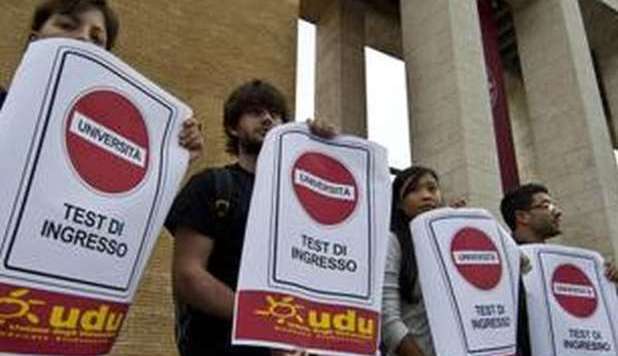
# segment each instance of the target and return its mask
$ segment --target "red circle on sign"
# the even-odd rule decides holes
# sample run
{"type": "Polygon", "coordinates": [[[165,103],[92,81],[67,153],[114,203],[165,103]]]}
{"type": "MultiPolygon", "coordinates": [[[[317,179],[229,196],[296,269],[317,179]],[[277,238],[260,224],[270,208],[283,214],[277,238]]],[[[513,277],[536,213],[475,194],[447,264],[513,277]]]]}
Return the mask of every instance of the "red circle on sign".
{"type": "Polygon", "coordinates": [[[149,152],[149,141],[147,129],[142,115],[135,105],[128,99],[119,93],[109,90],[96,90],[88,93],[77,99],[70,110],[66,120],[65,134],[67,151],[73,168],[88,185],[98,191],[106,193],[124,193],[133,189],[142,182],[148,170],[149,152]]]}
{"type": "Polygon", "coordinates": [[[596,309],[598,304],[598,300],[596,291],[592,283],[586,274],[581,269],[574,265],[570,264],[563,264],[556,268],[552,277],[552,292],[554,296],[563,309],[573,316],[581,318],[586,318],[592,315],[596,309]]]}
{"type": "Polygon", "coordinates": [[[303,153],[296,161],[292,170],[292,181],[294,190],[298,199],[306,212],[317,222],[324,225],[334,225],[342,222],[351,215],[357,206],[358,198],[358,190],[357,185],[352,174],[345,166],[335,159],[324,154],[313,152],[303,153]]]}
{"type": "Polygon", "coordinates": [[[478,229],[469,227],[465,227],[456,233],[451,243],[451,257],[457,269],[464,279],[476,287],[482,290],[490,290],[497,286],[501,278],[502,272],[502,264],[498,250],[491,239],[482,231],[478,229]]]}

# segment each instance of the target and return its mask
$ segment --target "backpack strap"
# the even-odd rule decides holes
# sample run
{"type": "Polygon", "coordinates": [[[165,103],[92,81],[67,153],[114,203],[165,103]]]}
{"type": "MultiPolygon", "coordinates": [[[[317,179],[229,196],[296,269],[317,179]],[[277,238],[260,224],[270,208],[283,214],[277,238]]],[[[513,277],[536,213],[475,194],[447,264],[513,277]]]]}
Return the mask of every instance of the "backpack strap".
{"type": "Polygon", "coordinates": [[[214,177],[214,185],[216,194],[213,200],[209,203],[211,212],[218,220],[224,220],[229,216],[234,204],[234,184],[232,174],[227,166],[226,167],[218,168],[213,171],[214,177]]]}

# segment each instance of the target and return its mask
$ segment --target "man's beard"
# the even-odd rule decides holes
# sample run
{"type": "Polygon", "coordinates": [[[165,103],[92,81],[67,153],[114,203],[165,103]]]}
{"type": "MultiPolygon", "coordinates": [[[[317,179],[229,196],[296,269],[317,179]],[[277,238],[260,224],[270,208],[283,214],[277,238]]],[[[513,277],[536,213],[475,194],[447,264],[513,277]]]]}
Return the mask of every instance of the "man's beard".
{"type": "Polygon", "coordinates": [[[258,141],[244,138],[246,139],[240,139],[239,143],[240,143],[241,148],[242,152],[249,154],[256,155],[258,155],[262,147],[263,143],[262,141],[258,141]]]}
{"type": "Polygon", "coordinates": [[[561,229],[556,227],[552,227],[546,234],[547,238],[551,238],[559,235],[562,233],[561,229]]]}
{"type": "Polygon", "coordinates": [[[562,233],[561,228],[552,224],[547,224],[547,225],[539,227],[535,229],[537,234],[542,237],[542,240],[546,240],[552,238],[561,234],[562,233]]]}

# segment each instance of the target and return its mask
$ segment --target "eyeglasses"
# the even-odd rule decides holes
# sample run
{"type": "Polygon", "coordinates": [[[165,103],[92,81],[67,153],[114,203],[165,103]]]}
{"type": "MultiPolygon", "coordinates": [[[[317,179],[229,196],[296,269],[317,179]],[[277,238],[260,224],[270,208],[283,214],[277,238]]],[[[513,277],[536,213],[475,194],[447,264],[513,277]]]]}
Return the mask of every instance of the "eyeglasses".
{"type": "Polygon", "coordinates": [[[540,209],[544,209],[549,211],[552,212],[557,210],[558,208],[557,204],[554,202],[543,202],[539,204],[532,205],[527,209],[529,210],[540,209]]]}

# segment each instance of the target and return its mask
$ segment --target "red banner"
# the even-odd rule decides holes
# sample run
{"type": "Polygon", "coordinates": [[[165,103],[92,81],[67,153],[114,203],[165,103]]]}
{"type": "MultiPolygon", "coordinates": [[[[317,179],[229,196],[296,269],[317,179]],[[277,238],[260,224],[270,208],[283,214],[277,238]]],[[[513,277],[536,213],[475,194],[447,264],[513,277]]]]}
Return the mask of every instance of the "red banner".
{"type": "Polygon", "coordinates": [[[513,142],[504,80],[503,69],[499,47],[498,29],[494,17],[494,12],[491,4],[492,0],[478,0],[478,7],[486,67],[490,92],[491,103],[498,156],[499,165],[502,183],[502,187],[504,191],[509,191],[518,186],[519,182],[518,172],[515,151],[513,142]]]}
{"type": "Polygon", "coordinates": [[[110,350],[120,330],[130,305],[63,294],[4,284],[0,284],[0,351],[33,354],[92,355],[105,354],[110,350]]]}
{"type": "Polygon", "coordinates": [[[379,319],[378,313],[368,310],[352,307],[318,303],[294,296],[260,291],[240,291],[238,297],[238,308],[235,335],[238,339],[292,343],[303,349],[323,349],[362,354],[375,354],[377,350],[379,319]]]}

